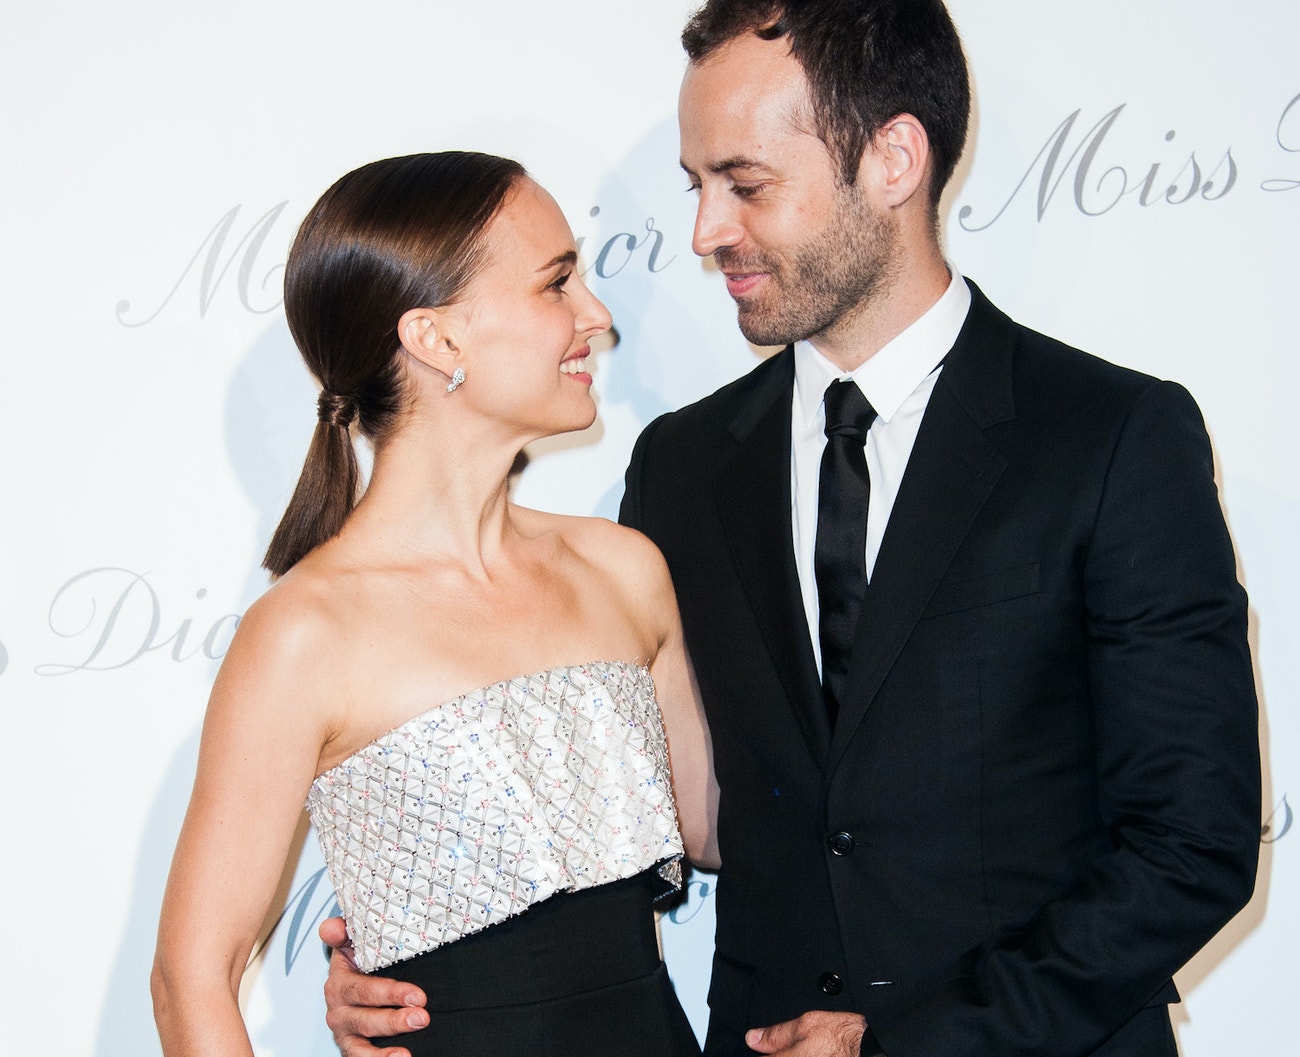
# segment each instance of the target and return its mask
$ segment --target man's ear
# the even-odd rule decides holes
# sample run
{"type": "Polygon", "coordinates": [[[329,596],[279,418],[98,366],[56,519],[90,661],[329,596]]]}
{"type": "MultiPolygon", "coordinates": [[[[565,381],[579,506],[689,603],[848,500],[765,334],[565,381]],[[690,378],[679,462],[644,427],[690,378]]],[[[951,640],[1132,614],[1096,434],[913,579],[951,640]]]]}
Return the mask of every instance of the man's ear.
{"type": "Polygon", "coordinates": [[[450,377],[460,360],[460,353],[452,334],[453,322],[449,314],[438,308],[416,308],[406,311],[399,319],[397,331],[403,349],[412,357],[428,367],[450,377]]]}
{"type": "Polygon", "coordinates": [[[928,194],[928,178],[930,158],[928,137],[921,122],[911,114],[903,113],[889,120],[876,132],[860,163],[859,179],[869,179],[876,193],[876,200],[886,206],[900,206],[912,199],[917,193],[928,194]]]}

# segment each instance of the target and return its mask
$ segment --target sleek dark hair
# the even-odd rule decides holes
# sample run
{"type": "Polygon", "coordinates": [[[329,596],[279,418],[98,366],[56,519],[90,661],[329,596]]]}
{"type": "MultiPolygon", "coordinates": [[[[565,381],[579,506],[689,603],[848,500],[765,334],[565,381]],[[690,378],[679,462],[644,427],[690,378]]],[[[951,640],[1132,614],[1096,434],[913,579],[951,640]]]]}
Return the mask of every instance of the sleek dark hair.
{"type": "Polygon", "coordinates": [[[282,575],[308,552],[338,533],[355,504],[359,473],[348,427],[355,415],[359,431],[378,445],[393,428],[405,408],[407,399],[397,326],[403,313],[411,309],[454,303],[484,263],[483,233],[526,170],[515,161],[484,154],[458,151],[397,157],[369,163],[346,174],[325,192],[302,222],[288,256],[285,275],[285,310],[289,329],[309,369],[322,386],[318,421],[298,484],[262,562],[273,575],[282,575]]]}
{"type": "Polygon", "coordinates": [[[708,0],[689,18],[681,41],[691,61],[697,63],[728,42],[749,32],[769,41],[784,37],[809,82],[816,131],[837,160],[842,184],[853,185],[863,152],[873,135],[897,114],[910,113],[921,122],[929,138],[932,159],[931,196],[934,209],[961,155],[966,140],[970,103],[968,72],[959,36],[941,0],[708,0]]]}

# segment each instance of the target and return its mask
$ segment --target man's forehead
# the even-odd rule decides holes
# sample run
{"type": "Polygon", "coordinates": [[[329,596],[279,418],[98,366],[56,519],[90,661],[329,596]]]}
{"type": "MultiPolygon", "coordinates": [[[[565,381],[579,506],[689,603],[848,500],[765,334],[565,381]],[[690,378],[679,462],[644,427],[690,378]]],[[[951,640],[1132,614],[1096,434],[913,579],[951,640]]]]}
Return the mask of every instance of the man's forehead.
{"type": "Polygon", "coordinates": [[[801,66],[791,54],[785,40],[765,41],[748,34],[729,41],[699,61],[690,63],[683,79],[679,101],[682,110],[696,111],[704,107],[751,109],[775,104],[789,108],[807,104],[808,84],[801,66]]]}
{"type": "Polygon", "coordinates": [[[684,147],[688,140],[704,143],[731,143],[726,153],[757,155],[763,140],[778,135],[813,134],[808,84],[799,63],[790,56],[783,42],[767,42],[753,38],[753,45],[742,38],[728,44],[698,63],[692,63],[684,77],[679,98],[679,119],[684,147]]]}

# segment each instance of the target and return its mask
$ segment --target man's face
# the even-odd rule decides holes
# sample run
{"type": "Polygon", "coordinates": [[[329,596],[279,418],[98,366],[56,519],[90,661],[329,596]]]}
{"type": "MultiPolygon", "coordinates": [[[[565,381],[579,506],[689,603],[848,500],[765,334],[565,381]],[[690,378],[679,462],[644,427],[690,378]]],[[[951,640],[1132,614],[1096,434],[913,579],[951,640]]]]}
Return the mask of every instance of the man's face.
{"type": "Polygon", "coordinates": [[[713,256],[738,307],[738,323],[747,340],[760,345],[776,345],[806,338],[831,342],[895,273],[897,232],[893,217],[869,203],[865,185],[843,186],[826,145],[815,135],[806,77],[782,39],[768,42],[746,33],[687,69],[680,95],[681,162],[700,197],[692,242],[696,254],[713,256]]]}

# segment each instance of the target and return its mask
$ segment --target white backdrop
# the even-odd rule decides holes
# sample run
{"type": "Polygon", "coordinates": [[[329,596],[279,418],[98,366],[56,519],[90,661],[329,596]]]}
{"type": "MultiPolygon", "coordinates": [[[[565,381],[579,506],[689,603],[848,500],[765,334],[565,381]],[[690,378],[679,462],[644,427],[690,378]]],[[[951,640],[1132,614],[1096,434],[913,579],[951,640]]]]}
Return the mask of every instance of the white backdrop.
{"type": "MultiPolygon", "coordinates": [[[[519,157],[558,198],[582,243],[590,283],[613,311],[620,341],[597,359],[598,424],[584,435],[540,444],[518,487],[521,502],[613,516],[633,438],[652,416],[708,392],[755,364],[719,279],[689,252],[693,200],[676,165],[675,96],[684,61],[676,38],[692,0],[499,1],[478,11],[460,0],[247,1],[197,6],[149,0],[9,2],[0,47],[0,233],[0,418],[5,430],[0,538],[0,717],[9,835],[0,882],[9,983],[0,986],[6,1052],[139,1057],[157,1052],[146,986],[162,884],[190,785],[205,695],[239,614],[267,585],[257,563],[298,471],[314,420],[314,390],[289,340],[279,307],[280,267],[297,219],[336,176],[368,159],[423,150],[470,147],[519,157]]],[[[1300,6],[1292,0],[1243,0],[1229,10],[1205,0],[1093,0],[1088,4],[951,0],[974,73],[975,135],[943,210],[949,256],[1020,321],[1124,364],[1184,382],[1199,399],[1215,442],[1223,497],[1249,592],[1266,764],[1262,869],[1256,897],[1234,924],[1178,976],[1186,1001],[1175,1017],[1183,1057],[1294,1053],[1294,953],[1300,945],[1300,844],[1286,799],[1296,780],[1300,576],[1289,556],[1300,522],[1297,331],[1300,326],[1300,6]]],[[[286,887],[287,914],[246,988],[259,1054],[329,1056],[318,996],[324,965],[313,927],[329,906],[312,840],[286,887]]],[[[697,874],[689,901],[662,923],[671,969],[694,1022],[703,1028],[714,877],[697,874]]]]}

